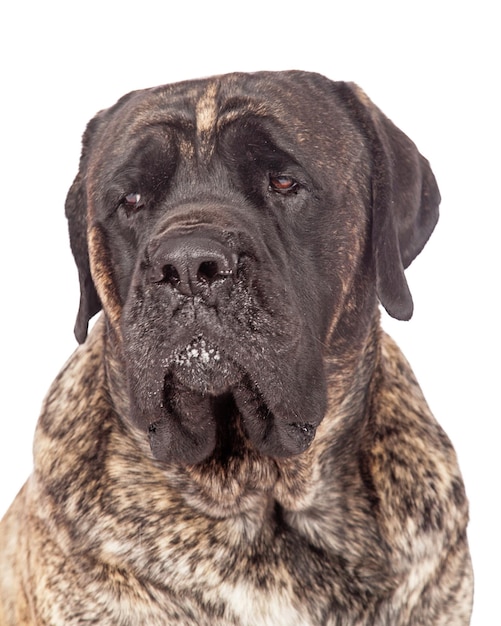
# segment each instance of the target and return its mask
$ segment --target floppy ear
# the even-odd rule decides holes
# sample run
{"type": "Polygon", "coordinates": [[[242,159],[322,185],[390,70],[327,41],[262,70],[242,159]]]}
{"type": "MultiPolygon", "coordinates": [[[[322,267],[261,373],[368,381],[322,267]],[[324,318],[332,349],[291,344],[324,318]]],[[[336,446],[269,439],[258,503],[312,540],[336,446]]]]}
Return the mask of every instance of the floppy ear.
{"type": "Polygon", "coordinates": [[[85,184],[87,163],[87,155],[91,138],[97,124],[96,117],[89,124],[84,135],[79,171],[67,195],[65,206],[65,212],[68,222],[71,249],[77,265],[80,285],[80,304],[74,329],[75,337],[80,344],[86,340],[89,320],[101,309],[101,302],[94,285],[90,269],[87,236],[87,204],[85,184]]]}
{"type": "Polygon", "coordinates": [[[360,88],[352,83],[344,83],[341,89],[342,96],[368,143],[372,156],[372,249],[376,269],[377,289],[378,296],[383,306],[392,317],[402,320],[410,319],[413,312],[413,300],[404,273],[405,269],[421,251],[431,234],[438,220],[439,192],[435,179],[428,162],[418,151],[413,142],[390,121],[370,100],[360,88]]]}

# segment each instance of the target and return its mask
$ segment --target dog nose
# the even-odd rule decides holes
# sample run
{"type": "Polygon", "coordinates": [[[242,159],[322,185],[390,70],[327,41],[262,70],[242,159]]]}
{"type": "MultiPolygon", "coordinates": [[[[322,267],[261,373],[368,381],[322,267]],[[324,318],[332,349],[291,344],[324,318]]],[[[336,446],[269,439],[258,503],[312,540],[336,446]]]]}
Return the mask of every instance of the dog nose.
{"type": "Polygon", "coordinates": [[[212,238],[199,236],[184,235],[163,238],[159,243],[155,244],[149,254],[149,281],[156,283],[165,283],[170,285],[183,295],[189,296],[198,294],[208,286],[225,281],[236,273],[238,259],[237,255],[222,243],[212,238]]]}

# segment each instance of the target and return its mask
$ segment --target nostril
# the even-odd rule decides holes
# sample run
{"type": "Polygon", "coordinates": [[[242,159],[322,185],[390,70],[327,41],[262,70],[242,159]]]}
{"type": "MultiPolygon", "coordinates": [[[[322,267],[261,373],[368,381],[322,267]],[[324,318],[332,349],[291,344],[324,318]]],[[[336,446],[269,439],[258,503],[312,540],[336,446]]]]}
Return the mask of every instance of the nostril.
{"type": "Polygon", "coordinates": [[[169,284],[173,286],[177,286],[180,282],[180,277],[178,271],[174,265],[169,264],[163,267],[163,280],[161,281],[169,284]]]}
{"type": "Polygon", "coordinates": [[[224,290],[222,283],[231,286],[230,278],[236,279],[236,275],[238,263],[238,255],[222,242],[209,237],[185,236],[167,237],[153,243],[148,251],[148,280],[155,283],[163,283],[169,285],[182,294],[187,296],[205,293],[207,289],[224,290]]]}
{"type": "Polygon", "coordinates": [[[211,283],[219,277],[227,275],[229,273],[220,270],[220,267],[217,261],[205,261],[200,264],[197,274],[197,279],[209,283],[211,283]]]}

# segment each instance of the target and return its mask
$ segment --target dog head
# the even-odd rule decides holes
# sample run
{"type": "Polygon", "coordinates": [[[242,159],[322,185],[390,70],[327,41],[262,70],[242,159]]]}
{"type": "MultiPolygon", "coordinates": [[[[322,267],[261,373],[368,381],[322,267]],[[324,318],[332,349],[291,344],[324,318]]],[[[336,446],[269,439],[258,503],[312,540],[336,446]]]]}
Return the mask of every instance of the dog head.
{"type": "Polygon", "coordinates": [[[112,338],[120,348],[128,382],[131,421],[149,434],[153,455],[162,460],[195,463],[207,458],[217,446],[231,446],[227,433],[231,416],[238,416],[245,438],[263,454],[278,457],[298,454],[309,446],[326,410],[325,356],[359,347],[377,308],[377,297],[392,316],[409,320],[413,302],[403,273],[430,236],[438,216],[439,195],[431,170],[412,142],[389,121],[354,84],[332,82],[316,74],[285,72],[230,75],[133,92],[91,120],[84,137],[80,170],[69,192],[66,207],[72,248],[79,271],[81,299],[75,330],[78,341],[84,342],[89,319],[103,307],[112,338]]]}

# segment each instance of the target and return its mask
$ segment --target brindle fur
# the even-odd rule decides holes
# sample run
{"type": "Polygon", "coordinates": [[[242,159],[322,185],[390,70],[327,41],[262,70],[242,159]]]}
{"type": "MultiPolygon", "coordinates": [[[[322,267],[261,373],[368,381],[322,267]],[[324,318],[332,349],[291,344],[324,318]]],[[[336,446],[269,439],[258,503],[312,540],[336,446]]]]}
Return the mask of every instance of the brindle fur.
{"type": "MultiPolygon", "coordinates": [[[[294,72],[227,75],[128,95],[113,108],[96,116],[87,129],[80,171],[68,196],[67,213],[83,291],[76,332],[81,344],[54,382],[44,403],[35,438],[34,470],[0,525],[0,625],[456,626],[470,623],[472,575],[466,535],[468,507],[453,447],[434,419],[410,368],[394,342],[380,328],[377,297],[395,317],[410,318],[413,306],[402,269],[418,254],[434,227],[439,196],[426,160],[353,84],[333,83],[320,76],[294,72]],[[176,176],[160,201],[161,214],[147,236],[148,240],[177,225],[237,229],[234,211],[245,214],[237,250],[251,250],[257,260],[241,269],[231,285],[231,298],[242,297],[243,332],[234,337],[236,313],[230,313],[229,295],[219,295],[219,312],[231,336],[221,353],[254,340],[246,333],[251,324],[262,352],[252,382],[261,387],[268,411],[264,416],[241,411],[239,393],[254,407],[248,379],[229,367],[237,381],[222,389],[217,368],[199,373],[209,390],[200,394],[187,375],[179,383],[174,359],[172,389],[159,377],[183,424],[207,429],[199,441],[180,430],[176,439],[157,438],[156,427],[171,435],[171,416],[153,423],[135,417],[135,410],[148,416],[143,381],[137,372],[157,374],[140,355],[138,335],[144,327],[167,329],[174,342],[176,325],[139,307],[139,293],[145,288],[141,245],[135,246],[138,261],[119,257],[122,240],[114,219],[103,216],[108,163],[119,162],[128,142],[171,114],[170,103],[196,120],[194,134],[178,130],[176,176]],[[270,137],[293,155],[295,173],[303,168],[312,173],[307,192],[271,200],[267,190],[261,200],[227,182],[227,160],[218,153],[223,113],[238,125],[248,111],[273,123],[270,137]],[[310,395],[297,403],[297,420],[308,424],[313,438],[280,412],[309,366],[314,372],[310,395]],[[259,367],[277,387],[282,403],[272,407],[259,367]],[[280,239],[295,233],[303,239],[304,255],[283,246],[280,239]],[[261,240],[276,244],[277,257],[260,266],[261,240]],[[288,348],[295,333],[313,334],[315,342],[299,337],[294,362],[288,348]],[[86,339],[87,320],[102,306],[104,313],[86,339]],[[209,162],[217,165],[216,185],[206,178],[209,162]],[[198,405],[211,426],[190,413],[198,405]],[[277,348],[259,344],[260,332],[277,348]],[[262,418],[270,422],[262,435],[262,418]]],[[[139,335],[153,356],[166,357],[163,341],[149,340],[148,332],[139,335]]],[[[198,322],[208,334],[206,303],[197,305],[198,322]]]]}

